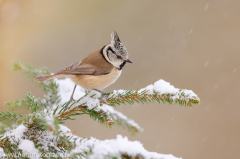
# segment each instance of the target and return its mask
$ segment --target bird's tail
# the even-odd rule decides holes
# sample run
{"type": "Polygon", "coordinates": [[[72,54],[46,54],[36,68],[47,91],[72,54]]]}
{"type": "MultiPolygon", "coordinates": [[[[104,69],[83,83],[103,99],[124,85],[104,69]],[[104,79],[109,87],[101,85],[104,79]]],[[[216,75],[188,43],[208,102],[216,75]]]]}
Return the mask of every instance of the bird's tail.
{"type": "Polygon", "coordinates": [[[51,75],[42,77],[37,77],[33,79],[37,81],[39,82],[42,82],[48,80],[61,77],[65,77],[64,76],[63,74],[53,74],[55,75],[51,75]]]}

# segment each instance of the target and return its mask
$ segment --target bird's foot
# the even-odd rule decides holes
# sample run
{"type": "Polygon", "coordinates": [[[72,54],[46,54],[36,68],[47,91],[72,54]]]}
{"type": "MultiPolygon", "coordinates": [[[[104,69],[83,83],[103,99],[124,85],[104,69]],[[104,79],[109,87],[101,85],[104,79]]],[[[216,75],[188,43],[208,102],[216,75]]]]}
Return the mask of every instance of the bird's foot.
{"type": "Polygon", "coordinates": [[[77,101],[72,98],[74,97],[70,97],[70,99],[66,104],[65,106],[68,106],[73,100],[73,102],[77,101]]]}
{"type": "Polygon", "coordinates": [[[107,94],[109,94],[109,92],[104,92],[96,89],[92,89],[94,90],[100,93],[101,93],[101,98],[100,102],[103,103],[105,103],[104,99],[103,101],[103,96],[107,94]]]}

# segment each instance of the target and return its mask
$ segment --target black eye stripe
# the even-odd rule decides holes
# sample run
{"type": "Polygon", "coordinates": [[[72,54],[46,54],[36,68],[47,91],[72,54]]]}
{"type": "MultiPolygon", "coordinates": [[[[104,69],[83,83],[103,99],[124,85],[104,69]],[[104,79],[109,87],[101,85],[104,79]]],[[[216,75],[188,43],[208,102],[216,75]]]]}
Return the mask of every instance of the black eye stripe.
{"type": "Polygon", "coordinates": [[[115,54],[118,59],[122,59],[122,57],[117,55],[116,54],[111,47],[108,47],[107,52],[107,56],[109,57],[109,52],[108,51],[110,51],[115,54]]]}
{"type": "Polygon", "coordinates": [[[111,47],[108,47],[107,53],[108,51],[109,50],[114,53],[114,52],[111,47]]]}

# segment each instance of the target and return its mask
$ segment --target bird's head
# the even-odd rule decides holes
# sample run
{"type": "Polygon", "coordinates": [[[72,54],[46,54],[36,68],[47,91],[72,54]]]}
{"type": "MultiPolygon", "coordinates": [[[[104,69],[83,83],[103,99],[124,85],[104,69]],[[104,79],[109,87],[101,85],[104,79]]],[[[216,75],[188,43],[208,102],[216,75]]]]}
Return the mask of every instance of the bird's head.
{"type": "Polygon", "coordinates": [[[120,40],[118,34],[117,36],[117,32],[113,31],[113,33],[111,35],[111,43],[110,43],[104,47],[103,52],[104,55],[108,62],[110,63],[118,69],[121,70],[122,68],[126,63],[127,62],[132,63],[128,58],[128,53],[126,48],[120,40]]]}

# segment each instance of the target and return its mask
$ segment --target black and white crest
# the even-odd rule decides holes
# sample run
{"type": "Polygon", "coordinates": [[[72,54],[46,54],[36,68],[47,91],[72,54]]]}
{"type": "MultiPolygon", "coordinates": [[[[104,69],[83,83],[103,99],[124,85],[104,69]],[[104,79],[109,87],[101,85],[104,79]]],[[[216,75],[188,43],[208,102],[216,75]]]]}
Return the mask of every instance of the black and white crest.
{"type": "Polygon", "coordinates": [[[119,52],[119,54],[124,54],[122,55],[127,54],[127,51],[124,45],[122,44],[116,31],[113,31],[111,35],[111,43],[114,47],[117,52],[119,52]]]}
{"type": "Polygon", "coordinates": [[[118,49],[119,49],[121,42],[118,35],[116,31],[112,31],[114,32],[111,34],[111,40],[112,46],[113,44],[115,48],[118,49]]]}

